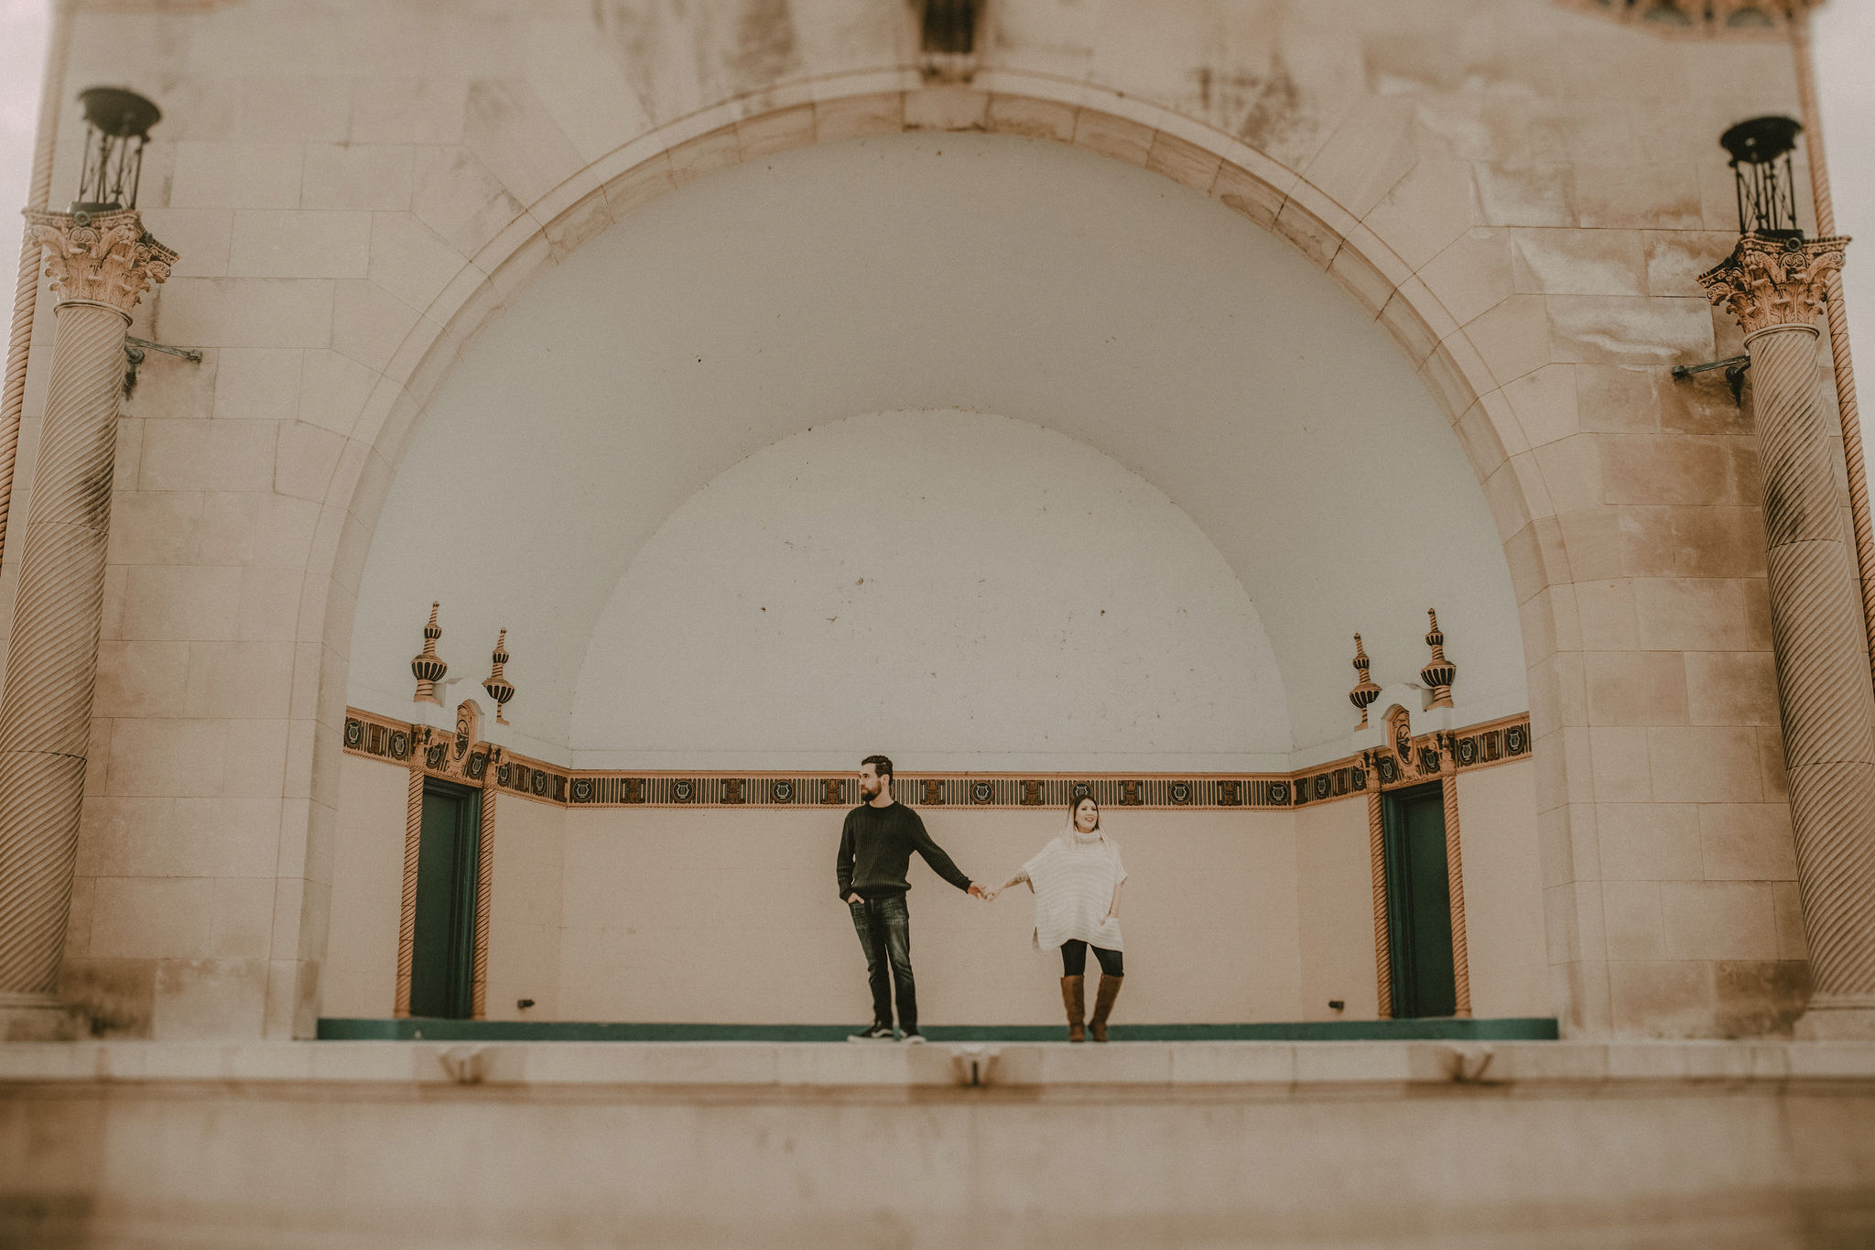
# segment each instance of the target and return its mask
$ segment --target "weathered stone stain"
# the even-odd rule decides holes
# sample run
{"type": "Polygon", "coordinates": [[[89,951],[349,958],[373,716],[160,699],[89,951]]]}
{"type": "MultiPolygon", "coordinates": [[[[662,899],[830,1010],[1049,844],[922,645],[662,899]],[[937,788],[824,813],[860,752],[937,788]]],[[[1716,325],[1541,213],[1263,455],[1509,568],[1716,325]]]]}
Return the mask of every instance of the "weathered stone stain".
{"type": "Polygon", "coordinates": [[[727,66],[739,82],[750,87],[764,87],[798,68],[797,41],[789,0],[746,0],[737,19],[734,47],[727,66]]]}
{"type": "Polygon", "coordinates": [[[1216,119],[1244,142],[1264,152],[1276,149],[1300,132],[1305,122],[1301,114],[1302,93],[1279,54],[1273,54],[1268,72],[1256,74],[1239,69],[1203,65],[1192,71],[1203,114],[1216,119]]]}

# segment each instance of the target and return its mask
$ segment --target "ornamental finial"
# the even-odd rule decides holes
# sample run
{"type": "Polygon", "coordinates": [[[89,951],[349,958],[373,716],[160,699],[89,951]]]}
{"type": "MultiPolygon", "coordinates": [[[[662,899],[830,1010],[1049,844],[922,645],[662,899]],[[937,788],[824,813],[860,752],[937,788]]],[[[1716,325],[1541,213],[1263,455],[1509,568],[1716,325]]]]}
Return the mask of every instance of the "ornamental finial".
{"type": "Polygon", "coordinates": [[[1452,707],[1451,686],[1455,679],[1457,666],[1446,658],[1443,651],[1444,636],[1438,625],[1435,610],[1428,609],[1430,628],[1425,639],[1431,650],[1431,661],[1421,671],[1422,680],[1431,690],[1433,696],[1428,708],[1452,707]]]}
{"type": "Polygon", "coordinates": [[[441,701],[435,693],[435,683],[442,680],[447,670],[447,665],[436,653],[436,644],[442,634],[438,621],[440,602],[433,602],[429,621],[423,631],[425,641],[422,651],[411,660],[411,669],[417,681],[413,702],[428,701],[441,707],[441,701]]]}
{"type": "Polygon", "coordinates": [[[1349,692],[1349,699],[1360,713],[1361,719],[1357,729],[1368,728],[1368,707],[1379,697],[1380,689],[1371,679],[1369,670],[1371,663],[1363,648],[1361,635],[1357,632],[1353,636],[1356,648],[1352,664],[1358,675],[1358,682],[1349,692]]]}
{"type": "Polygon", "coordinates": [[[505,647],[506,629],[502,628],[495,648],[492,654],[492,673],[481,683],[497,706],[497,723],[508,724],[505,716],[505,704],[515,696],[516,687],[504,677],[504,667],[511,657],[505,647]]]}

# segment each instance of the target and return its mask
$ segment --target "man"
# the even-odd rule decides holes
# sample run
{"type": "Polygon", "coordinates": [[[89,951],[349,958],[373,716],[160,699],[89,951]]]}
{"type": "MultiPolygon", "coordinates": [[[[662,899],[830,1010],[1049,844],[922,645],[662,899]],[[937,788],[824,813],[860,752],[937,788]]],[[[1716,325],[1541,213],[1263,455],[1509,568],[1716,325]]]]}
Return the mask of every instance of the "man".
{"type": "Polygon", "coordinates": [[[893,1040],[893,991],[904,1042],[921,1043],[925,1040],[918,1031],[915,986],[909,955],[909,920],[906,900],[909,857],[915,849],[938,875],[976,898],[986,897],[984,889],[958,870],[948,855],[931,840],[917,814],[892,797],[893,764],[884,755],[870,755],[862,763],[859,782],[862,805],[847,813],[836,865],[839,895],[848,905],[867,960],[874,1019],[872,1027],[849,1037],[853,1041],[893,1040]]]}

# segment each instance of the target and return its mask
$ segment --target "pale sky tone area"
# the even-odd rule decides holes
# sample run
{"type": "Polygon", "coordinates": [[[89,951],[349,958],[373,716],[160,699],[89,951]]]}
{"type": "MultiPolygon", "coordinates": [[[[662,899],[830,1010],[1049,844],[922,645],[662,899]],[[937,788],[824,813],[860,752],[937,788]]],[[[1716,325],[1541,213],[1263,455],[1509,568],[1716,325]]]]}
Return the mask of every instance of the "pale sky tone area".
{"type": "Polygon", "coordinates": [[[0,30],[8,31],[8,37],[0,40],[0,215],[7,219],[0,227],[0,271],[9,285],[0,307],[11,310],[13,293],[10,285],[17,270],[22,229],[15,214],[26,205],[31,166],[33,139],[44,62],[49,6],[44,0],[0,0],[0,30]]]}
{"type": "MultiPolygon", "coordinates": [[[[1829,0],[1814,19],[1814,41],[1838,231],[1864,240],[1852,252],[1845,272],[1852,337],[1852,355],[1861,365],[1858,394],[1875,392],[1875,76],[1867,68],[1875,49],[1875,4],[1869,0],[1829,0]]],[[[46,0],[0,0],[0,29],[10,33],[0,44],[0,213],[9,217],[25,204],[49,10],[46,0]]],[[[0,227],[0,274],[16,274],[20,230],[0,227]]],[[[1865,442],[1875,421],[1875,400],[1863,402],[1865,442]]],[[[68,188],[54,188],[53,201],[57,204],[68,188]]]]}

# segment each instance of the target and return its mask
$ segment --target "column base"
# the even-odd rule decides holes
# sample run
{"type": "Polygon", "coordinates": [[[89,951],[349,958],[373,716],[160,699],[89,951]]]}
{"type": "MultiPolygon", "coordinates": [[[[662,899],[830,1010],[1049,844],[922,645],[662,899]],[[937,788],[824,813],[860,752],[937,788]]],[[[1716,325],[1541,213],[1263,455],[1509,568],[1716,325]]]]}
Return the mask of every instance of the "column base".
{"type": "Polygon", "coordinates": [[[1813,1001],[1794,1025],[1794,1035],[1798,1040],[1811,1041],[1854,1040],[1875,1040],[1875,998],[1859,998],[1813,1001]]]}
{"type": "Polygon", "coordinates": [[[51,995],[11,993],[0,993],[0,1042],[55,1041],[74,1041],[80,1034],[79,1023],[76,1013],[51,995]]]}

